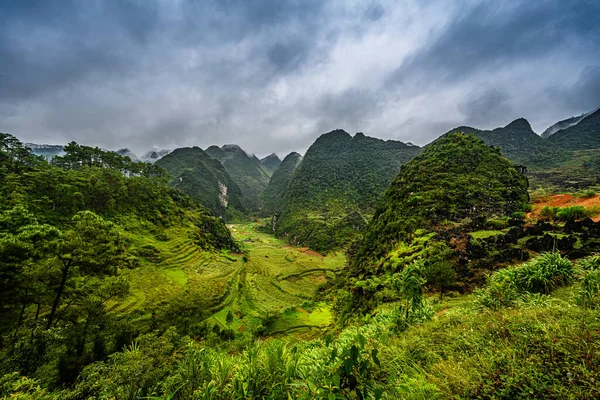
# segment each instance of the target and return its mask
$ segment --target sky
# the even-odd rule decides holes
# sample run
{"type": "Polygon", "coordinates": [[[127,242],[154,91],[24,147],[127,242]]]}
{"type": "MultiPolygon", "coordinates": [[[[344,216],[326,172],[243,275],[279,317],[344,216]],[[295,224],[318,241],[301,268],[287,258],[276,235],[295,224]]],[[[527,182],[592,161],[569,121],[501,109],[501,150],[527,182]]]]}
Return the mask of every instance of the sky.
{"type": "Polygon", "coordinates": [[[234,143],[254,154],[304,152],[319,135],[338,128],[354,133],[424,145],[456,126],[467,125],[489,130],[523,116],[538,134],[555,122],[600,107],[600,0],[512,0],[496,1],[446,0],[363,1],[343,0],[0,0],[0,132],[9,132],[25,142],[63,144],[71,141],[115,150],[127,147],[140,154],[150,149],[234,143]]]}

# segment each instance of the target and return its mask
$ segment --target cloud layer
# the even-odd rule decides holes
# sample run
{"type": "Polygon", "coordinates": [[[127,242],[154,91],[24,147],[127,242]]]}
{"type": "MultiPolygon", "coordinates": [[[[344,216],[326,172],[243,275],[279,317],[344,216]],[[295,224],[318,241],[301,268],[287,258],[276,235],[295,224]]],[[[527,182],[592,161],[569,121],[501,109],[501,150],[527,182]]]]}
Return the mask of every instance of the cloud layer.
{"type": "Polygon", "coordinates": [[[0,3],[0,131],[13,133],[25,141],[59,143],[74,141],[111,148],[129,147],[138,152],[152,148],[235,143],[258,155],[305,150],[319,134],[338,128],[379,137],[424,144],[457,125],[493,128],[525,116],[539,133],[558,120],[600,107],[600,3],[594,0],[571,2],[556,0],[498,2],[459,0],[397,1],[243,0],[7,0],[0,3]]]}

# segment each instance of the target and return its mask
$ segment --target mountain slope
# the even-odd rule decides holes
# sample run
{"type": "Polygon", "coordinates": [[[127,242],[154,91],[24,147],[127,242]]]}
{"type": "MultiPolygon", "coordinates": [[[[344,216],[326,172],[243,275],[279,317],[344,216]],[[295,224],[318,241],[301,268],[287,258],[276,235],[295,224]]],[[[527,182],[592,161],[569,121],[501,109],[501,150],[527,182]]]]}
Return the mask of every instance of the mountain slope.
{"type": "Polygon", "coordinates": [[[541,137],[547,139],[555,133],[561,130],[568,128],[577,124],[582,120],[588,116],[592,114],[597,110],[580,115],[572,117],[558,122],[554,124],[545,130],[541,135],[541,137]]]}
{"type": "Polygon", "coordinates": [[[261,165],[265,168],[270,175],[272,175],[282,162],[279,158],[275,153],[273,153],[269,155],[260,160],[261,165]]]}
{"type": "Polygon", "coordinates": [[[528,201],[527,178],[508,160],[502,157],[498,150],[490,147],[474,136],[460,133],[451,133],[443,136],[424,148],[423,152],[401,168],[399,173],[385,195],[366,231],[355,259],[355,264],[363,267],[384,256],[402,241],[407,239],[418,229],[433,229],[440,226],[468,220],[470,224],[476,225],[484,223],[487,218],[508,216],[521,209],[522,203],[528,201]]]}
{"type": "Polygon", "coordinates": [[[242,194],[238,186],[231,178],[220,162],[210,157],[198,147],[179,148],[156,161],[156,165],[166,170],[171,176],[169,184],[197,200],[215,214],[223,217],[227,215],[231,208],[238,210],[243,210],[242,199],[242,194]]]}
{"type": "Polygon", "coordinates": [[[281,207],[284,194],[293,174],[300,163],[302,159],[301,155],[295,152],[292,152],[286,156],[272,175],[267,187],[262,194],[263,206],[262,212],[266,215],[271,215],[281,207]]]}
{"type": "Polygon", "coordinates": [[[575,125],[557,132],[546,140],[555,146],[568,150],[587,150],[600,148],[600,109],[584,118],[575,125]]]}
{"type": "Polygon", "coordinates": [[[480,130],[475,128],[462,126],[447,132],[452,133],[461,132],[471,134],[482,140],[488,145],[500,148],[504,156],[515,163],[527,166],[529,168],[543,168],[548,166],[555,165],[567,158],[565,152],[548,141],[544,140],[533,131],[528,121],[522,118],[520,118],[503,127],[492,130],[480,130]]]}
{"type": "Polygon", "coordinates": [[[257,158],[249,156],[246,152],[236,145],[225,145],[220,148],[216,146],[209,147],[205,151],[208,155],[222,164],[232,179],[239,187],[243,195],[243,203],[244,207],[250,210],[255,211],[259,210],[261,205],[260,195],[268,185],[270,175],[257,158]]]}
{"type": "Polygon", "coordinates": [[[401,165],[414,157],[421,149],[416,146],[410,146],[398,141],[386,141],[365,136],[359,132],[353,137],[342,130],[336,130],[319,137],[308,150],[293,176],[285,192],[282,211],[275,216],[274,226],[276,234],[286,236],[294,243],[305,245],[320,251],[328,251],[340,248],[354,239],[371,214],[378,199],[397,173],[401,165]]]}

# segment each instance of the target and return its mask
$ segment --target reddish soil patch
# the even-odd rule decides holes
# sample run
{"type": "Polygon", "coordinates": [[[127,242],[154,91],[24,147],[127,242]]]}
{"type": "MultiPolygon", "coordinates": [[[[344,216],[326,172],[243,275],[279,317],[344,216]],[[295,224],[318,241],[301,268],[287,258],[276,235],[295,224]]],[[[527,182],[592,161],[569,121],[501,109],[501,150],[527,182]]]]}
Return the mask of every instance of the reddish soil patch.
{"type": "MultiPolygon", "coordinates": [[[[596,195],[588,198],[577,197],[570,194],[560,194],[556,195],[545,197],[538,200],[534,203],[535,209],[534,211],[528,214],[528,218],[537,217],[542,208],[546,206],[555,207],[566,207],[576,205],[582,206],[586,208],[590,208],[596,206],[600,206],[600,195],[596,195]]],[[[600,221],[600,215],[591,218],[595,221],[600,221]]]]}

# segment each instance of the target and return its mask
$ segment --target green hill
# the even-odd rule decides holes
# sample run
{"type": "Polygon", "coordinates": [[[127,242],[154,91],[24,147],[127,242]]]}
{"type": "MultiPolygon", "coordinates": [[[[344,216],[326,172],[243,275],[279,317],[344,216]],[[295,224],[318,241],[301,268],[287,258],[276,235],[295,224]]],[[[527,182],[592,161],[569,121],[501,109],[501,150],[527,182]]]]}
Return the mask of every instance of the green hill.
{"type": "Polygon", "coordinates": [[[568,118],[560,121],[554,124],[545,130],[540,136],[545,139],[549,138],[557,132],[575,125],[588,116],[592,114],[597,110],[582,114],[581,115],[568,118]]]}
{"type": "Polygon", "coordinates": [[[238,186],[231,178],[220,162],[210,157],[199,147],[177,149],[157,161],[156,165],[166,170],[170,175],[169,185],[180,190],[198,201],[218,216],[225,217],[231,209],[243,211],[242,194],[238,186]]]}
{"type": "Polygon", "coordinates": [[[292,152],[286,156],[272,175],[267,187],[262,194],[263,206],[262,212],[266,215],[273,215],[282,205],[284,193],[291,179],[292,175],[302,160],[302,156],[296,152],[292,152]]]}
{"type": "Polygon", "coordinates": [[[353,137],[342,130],[335,130],[319,137],[308,150],[293,176],[285,192],[282,211],[275,216],[274,225],[276,234],[287,237],[292,243],[304,245],[323,252],[341,248],[358,235],[373,211],[377,201],[399,170],[401,165],[414,157],[422,149],[398,141],[384,140],[368,137],[359,132],[353,137]]]}
{"type": "Polygon", "coordinates": [[[283,161],[279,159],[279,157],[274,153],[271,154],[261,159],[260,160],[261,165],[266,169],[270,176],[274,173],[281,163],[283,161]]]}
{"type": "Polygon", "coordinates": [[[487,145],[497,147],[501,149],[503,155],[513,162],[525,166],[529,169],[533,169],[544,168],[556,165],[568,158],[566,153],[559,147],[537,135],[532,129],[528,121],[522,118],[520,118],[501,128],[497,128],[493,130],[480,130],[475,128],[462,126],[454,129],[447,133],[461,132],[471,134],[484,141],[487,145]]]}
{"type": "Polygon", "coordinates": [[[557,132],[548,138],[547,141],[553,145],[568,150],[587,150],[600,148],[600,109],[584,118],[576,124],[572,126],[557,132]]]}
{"type": "Polygon", "coordinates": [[[501,156],[500,151],[490,147],[474,136],[460,133],[451,133],[440,138],[424,148],[423,152],[401,168],[369,224],[355,258],[355,265],[364,267],[386,255],[403,241],[408,240],[417,229],[433,230],[456,223],[467,222],[473,226],[482,225],[489,218],[509,216],[514,212],[521,210],[522,204],[528,202],[527,179],[511,162],[501,156]]]}
{"type": "Polygon", "coordinates": [[[258,211],[261,206],[261,201],[260,196],[268,184],[270,177],[269,173],[256,157],[251,157],[243,150],[238,145],[225,145],[220,148],[216,146],[209,146],[205,151],[209,156],[221,162],[233,180],[239,187],[243,195],[243,202],[244,208],[253,211],[258,211]]]}

